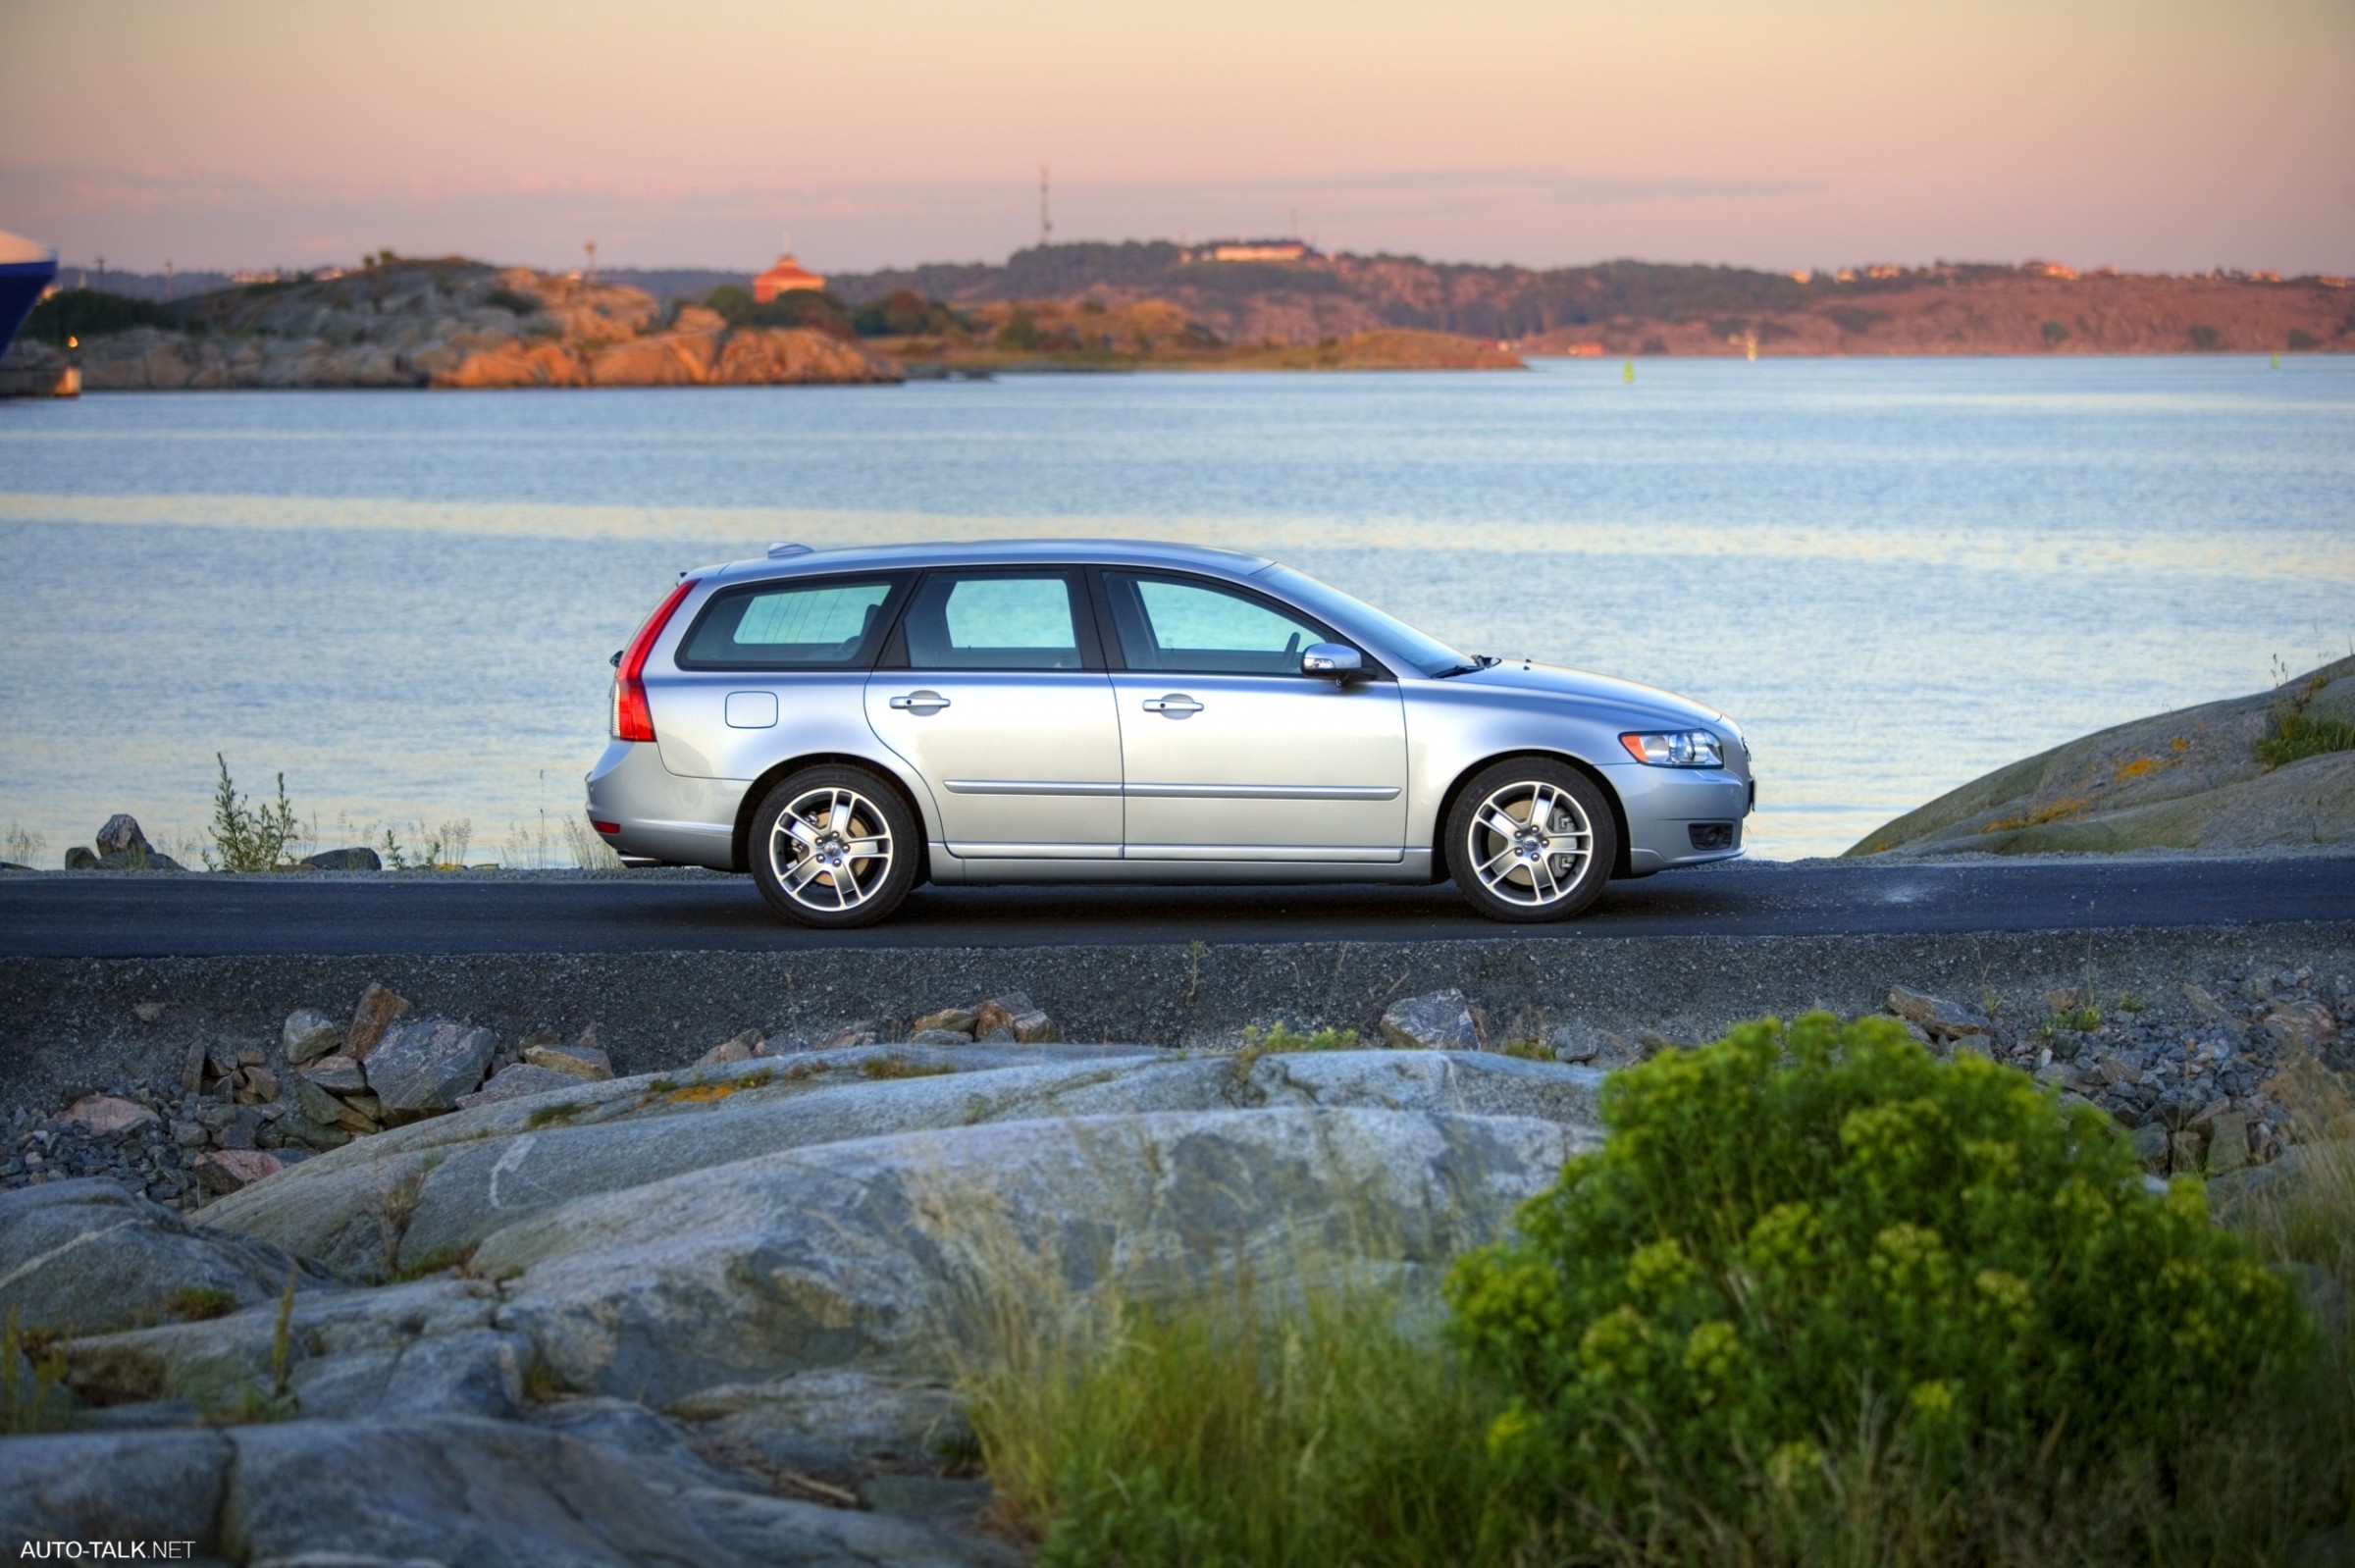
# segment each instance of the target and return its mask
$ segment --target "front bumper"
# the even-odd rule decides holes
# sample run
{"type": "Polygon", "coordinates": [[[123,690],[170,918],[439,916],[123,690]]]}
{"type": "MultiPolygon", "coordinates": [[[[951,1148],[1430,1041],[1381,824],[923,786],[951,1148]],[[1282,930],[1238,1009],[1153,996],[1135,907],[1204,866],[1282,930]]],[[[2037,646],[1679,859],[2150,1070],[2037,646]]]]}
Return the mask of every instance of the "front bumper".
{"type": "Polygon", "coordinates": [[[1648,766],[1632,762],[1604,767],[1606,778],[1618,795],[1627,819],[1629,873],[1641,876],[1677,866],[1706,863],[1740,857],[1746,820],[1754,804],[1754,781],[1731,768],[1687,769],[1648,766]],[[1723,844],[1708,848],[1696,847],[1716,835],[1695,828],[1730,827],[1723,844]]]}

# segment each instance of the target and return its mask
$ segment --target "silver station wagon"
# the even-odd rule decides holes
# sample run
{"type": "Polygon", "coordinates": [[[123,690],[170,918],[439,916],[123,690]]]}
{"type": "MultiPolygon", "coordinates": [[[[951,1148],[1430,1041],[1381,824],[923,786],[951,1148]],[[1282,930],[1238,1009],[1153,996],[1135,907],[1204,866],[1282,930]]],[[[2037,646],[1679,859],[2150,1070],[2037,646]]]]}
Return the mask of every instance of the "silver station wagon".
{"type": "Polygon", "coordinates": [[[1556,920],[1590,909],[1609,880],[1738,856],[1754,790],[1745,737],[1726,715],[1658,689],[1558,667],[1459,653],[1299,571],[1251,555],[1159,543],[1029,541],[813,550],[780,544],[760,559],[688,572],[614,660],[611,742],[587,780],[591,825],[623,856],[749,873],[777,913],[811,926],[851,926],[885,918],[917,882],[1453,883],[1478,912],[1503,921],[1556,920]]]}

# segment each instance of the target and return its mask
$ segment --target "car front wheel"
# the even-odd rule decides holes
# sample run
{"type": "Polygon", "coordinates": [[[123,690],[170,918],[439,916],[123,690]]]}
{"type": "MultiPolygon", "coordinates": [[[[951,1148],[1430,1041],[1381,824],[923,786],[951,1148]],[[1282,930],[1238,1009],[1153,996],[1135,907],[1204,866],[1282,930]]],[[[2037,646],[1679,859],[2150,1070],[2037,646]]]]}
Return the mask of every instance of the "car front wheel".
{"type": "Polygon", "coordinates": [[[914,816],[895,788],[863,768],[822,764],[792,774],[769,791],[755,815],[747,848],[751,873],[761,894],[779,915],[804,925],[840,928],[870,924],[888,916],[905,898],[916,878],[923,850],[914,816]]]}
{"type": "Polygon", "coordinates": [[[1449,814],[1444,839],[1447,868],[1462,896],[1481,914],[1497,920],[1538,923],[1584,914],[1600,896],[1618,853],[1616,825],[1600,789],[1582,772],[1564,763],[1534,758],[1508,759],[1484,769],[1464,787],[1449,814]]]}

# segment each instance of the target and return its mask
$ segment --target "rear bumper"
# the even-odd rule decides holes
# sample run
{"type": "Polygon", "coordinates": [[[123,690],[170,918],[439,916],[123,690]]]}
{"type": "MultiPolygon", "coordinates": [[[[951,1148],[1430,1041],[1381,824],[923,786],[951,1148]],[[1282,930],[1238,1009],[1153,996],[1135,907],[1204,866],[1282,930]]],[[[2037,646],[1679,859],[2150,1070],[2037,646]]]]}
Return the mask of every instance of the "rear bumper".
{"type": "Polygon", "coordinates": [[[606,842],[621,855],[671,863],[733,871],[736,815],[748,781],[685,777],[671,773],[662,765],[657,743],[612,741],[587,777],[586,811],[606,842]]]}

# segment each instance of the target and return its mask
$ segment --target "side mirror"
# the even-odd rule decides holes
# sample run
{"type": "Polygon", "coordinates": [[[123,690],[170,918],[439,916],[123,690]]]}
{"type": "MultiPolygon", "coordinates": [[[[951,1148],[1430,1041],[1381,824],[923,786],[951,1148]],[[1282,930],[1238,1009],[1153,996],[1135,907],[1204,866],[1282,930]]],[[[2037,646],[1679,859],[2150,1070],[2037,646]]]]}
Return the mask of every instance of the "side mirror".
{"type": "Polygon", "coordinates": [[[1303,675],[1333,679],[1344,683],[1364,673],[1363,657],[1358,651],[1344,645],[1330,643],[1312,644],[1302,652],[1300,668],[1303,675]]]}

